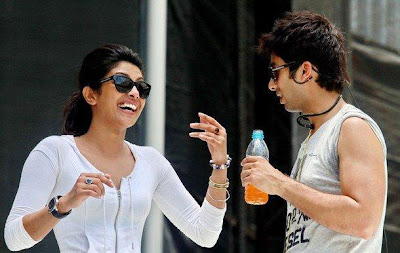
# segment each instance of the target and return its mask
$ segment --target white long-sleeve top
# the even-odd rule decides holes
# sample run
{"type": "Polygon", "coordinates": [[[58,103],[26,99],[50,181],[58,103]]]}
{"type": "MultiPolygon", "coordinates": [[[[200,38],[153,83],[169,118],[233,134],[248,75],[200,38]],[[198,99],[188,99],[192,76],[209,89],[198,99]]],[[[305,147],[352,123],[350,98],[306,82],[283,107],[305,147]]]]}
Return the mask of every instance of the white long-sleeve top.
{"type": "MultiPolygon", "coordinates": [[[[183,185],[169,162],[158,152],[152,148],[139,146],[126,142],[135,158],[136,162],[132,173],[121,180],[120,190],[105,186],[105,195],[100,199],[90,197],[77,208],[73,209],[70,215],[60,221],[53,229],[60,249],[61,253],[78,252],[132,252],[137,253],[141,252],[141,241],[144,224],[153,200],[170,221],[186,235],[199,245],[205,247],[212,247],[216,242],[222,229],[223,219],[226,209],[219,209],[213,206],[205,200],[200,207],[183,185]]],[[[79,175],[84,172],[101,173],[79,152],[73,137],[69,135],[53,136],[44,139],[35,147],[28,157],[23,168],[19,188],[5,226],[5,242],[10,250],[16,251],[32,247],[39,242],[32,239],[26,231],[22,222],[23,216],[41,209],[55,196],[64,195],[71,190],[79,175]]]]}

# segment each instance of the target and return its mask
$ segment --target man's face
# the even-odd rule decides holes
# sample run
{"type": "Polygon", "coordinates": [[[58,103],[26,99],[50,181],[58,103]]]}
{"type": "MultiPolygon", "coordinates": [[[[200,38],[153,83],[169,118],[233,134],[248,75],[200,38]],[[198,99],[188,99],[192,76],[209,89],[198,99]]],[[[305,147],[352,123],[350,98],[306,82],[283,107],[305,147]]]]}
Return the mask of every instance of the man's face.
{"type": "Polygon", "coordinates": [[[277,96],[280,98],[280,103],[284,105],[285,109],[290,112],[296,112],[300,111],[301,100],[301,96],[302,92],[304,92],[300,84],[295,83],[290,76],[289,67],[287,66],[283,67],[286,63],[283,59],[273,53],[271,55],[271,66],[273,69],[282,66],[281,68],[275,71],[276,82],[272,77],[270,80],[268,86],[271,91],[275,91],[277,96]]]}

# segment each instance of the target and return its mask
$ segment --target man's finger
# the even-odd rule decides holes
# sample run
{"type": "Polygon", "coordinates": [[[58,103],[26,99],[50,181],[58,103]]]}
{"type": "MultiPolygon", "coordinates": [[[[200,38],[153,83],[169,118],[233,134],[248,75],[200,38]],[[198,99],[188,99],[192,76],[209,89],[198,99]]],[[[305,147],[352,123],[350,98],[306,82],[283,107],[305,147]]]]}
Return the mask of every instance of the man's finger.
{"type": "Polygon", "coordinates": [[[254,168],[255,167],[255,163],[247,163],[243,165],[242,166],[242,171],[248,170],[254,168]]]}
{"type": "Polygon", "coordinates": [[[242,166],[247,163],[253,163],[260,160],[261,159],[266,159],[260,156],[248,156],[242,160],[241,164],[242,166]]]}

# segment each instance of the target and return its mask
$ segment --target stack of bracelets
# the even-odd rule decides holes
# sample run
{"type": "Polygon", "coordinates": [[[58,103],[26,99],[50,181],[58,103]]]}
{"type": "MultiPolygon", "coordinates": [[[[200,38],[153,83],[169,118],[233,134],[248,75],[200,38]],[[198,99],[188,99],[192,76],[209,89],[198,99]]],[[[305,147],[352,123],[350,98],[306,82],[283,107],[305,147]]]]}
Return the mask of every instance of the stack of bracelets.
{"type": "MultiPolygon", "coordinates": [[[[212,180],[210,175],[209,182],[209,186],[215,189],[221,190],[225,190],[227,194],[227,198],[223,200],[219,200],[215,199],[207,192],[207,195],[213,200],[219,202],[225,202],[230,199],[230,194],[228,190],[227,189],[229,186],[229,179],[227,178],[225,183],[217,183],[213,181],[212,180]]],[[[220,165],[216,165],[214,161],[212,160],[209,161],[210,165],[212,168],[217,170],[226,169],[230,167],[230,164],[232,160],[233,159],[228,156],[230,155],[227,155],[227,162],[224,164],[220,165]]]]}

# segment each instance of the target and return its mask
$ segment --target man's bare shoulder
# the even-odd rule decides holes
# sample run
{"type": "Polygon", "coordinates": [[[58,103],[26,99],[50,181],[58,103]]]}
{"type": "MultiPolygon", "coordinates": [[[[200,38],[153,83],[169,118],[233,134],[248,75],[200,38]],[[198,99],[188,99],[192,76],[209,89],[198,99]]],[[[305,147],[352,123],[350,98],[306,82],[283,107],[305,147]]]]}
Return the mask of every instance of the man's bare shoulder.
{"type": "Polygon", "coordinates": [[[351,154],[360,153],[365,155],[377,152],[381,153],[382,149],[381,143],[372,128],[367,121],[362,118],[358,117],[351,117],[343,121],[340,133],[338,147],[339,155],[346,156],[351,154]]]}
{"type": "Polygon", "coordinates": [[[363,137],[376,137],[371,127],[366,120],[363,119],[355,116],[356,117],[350,117],[344,120],[342,124],[341,131],[340,135],[341,135],[347,139],[352,140],[354,140],[354,138],[363,137]],[[364,135],[369,135],[367,136],[364,135]]]}

